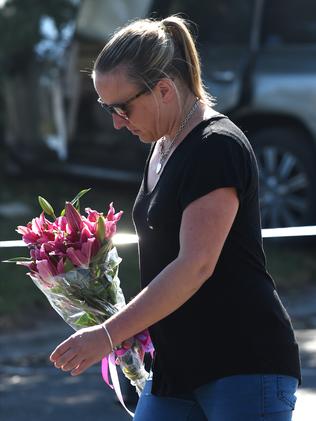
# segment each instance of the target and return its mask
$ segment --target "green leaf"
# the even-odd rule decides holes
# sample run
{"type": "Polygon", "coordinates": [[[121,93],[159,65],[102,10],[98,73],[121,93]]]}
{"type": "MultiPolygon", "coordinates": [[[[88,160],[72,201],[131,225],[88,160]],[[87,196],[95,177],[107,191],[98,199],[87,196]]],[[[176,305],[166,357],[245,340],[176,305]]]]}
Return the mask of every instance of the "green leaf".
{"type": "Polygon", "coordinates": [[[97,263],[101,260],[103,260],[104,256],[112,249],[113,245],[111,241],[109,240],[100,248],[98,252],[91,261],[92,264],[96,264],[97,263]]]}
{"type": "Polygon", "coordinates": [[[52,216],[55,220],[56,218],[53,207],[51,205],[46,199],[40,196],[38,196],[38,201],[42,209],[47,215],[52,216]]]}
{"type": "MultiPolygon", "coordinates": [[[[82,190],[74,197],[76,198],[72,199],[70,203],[74,206],[79,213],[80,213],[80,210],[79,199],[84,195],[92,189],[90,188],[82,190]]],[[[65,210],[64,208],[61,212],[60,216],[64,216],[65,214],[65,210]]]]}
{"type": "Polygon", "coordinates": [[[67,272],[68,272],[74,268],[74,265],[73,264],[68,257],[65,259],[64,266],[64,271],[67,272]]]}
{"type": "Polygon", "coordinates": [[[84,195],[92,189],[90,188],[82,190],[81,190],[71,202],[71,203],[80,213],[80,210],[79,199],[84,195]]]}
{"type": "Polygon", "coordinates": [[[50,293],[58,294],[62,294],[66,295],[66,293],[64,289],[62,287],[58,286],[53,286],[55,287],[52,287],[50,291],[52,292],[50,293]]]}
{"type": "Polygon", "coordinates": [[[4,263],[9,263],[26,262],[31,262],[33,259],[29,257],[30,258],[26,257],[13,257],[15,258],[11,258],[6,260],[1,261],[4,263]]]}
{"type": "Polygon", "coordinates": [[[77,201],[84,195],[92,189],[90,188],[82,190],[81,190],[71,202],[74,205],[75,202],[77,201]]]}
{"type": "Polygon", "coordinates": [[[105,238],[105,227],[104,218],[101,216],[99,216],[97,224],[97,237],[102,244],[105,238]]]}
{"type": "Polygon", "coordinates": [[[97,324],[98,324],[96,319],[92,315],[88,313],[84,313],[83,315],[78,318],[75,322],[76,327],[77,326],[86,327],[93,326],[97,324]]]}

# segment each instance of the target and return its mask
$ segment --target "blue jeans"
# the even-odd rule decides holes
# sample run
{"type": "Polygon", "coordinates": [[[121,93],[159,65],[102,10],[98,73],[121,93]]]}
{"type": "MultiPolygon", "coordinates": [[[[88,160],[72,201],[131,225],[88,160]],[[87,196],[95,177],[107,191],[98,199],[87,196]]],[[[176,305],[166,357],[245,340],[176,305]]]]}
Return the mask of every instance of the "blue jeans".
{"type": "Polygon", "coordinates": [[[151,394],[152,380],[148,380],[138,403],[133,421],[236,421],[291,421],[296,399],[295,394],[298,384],[297,379],[281,375],[263,375],[239,375],[223,378],[209,383],[180,398],[155,396],[151,394]]]}

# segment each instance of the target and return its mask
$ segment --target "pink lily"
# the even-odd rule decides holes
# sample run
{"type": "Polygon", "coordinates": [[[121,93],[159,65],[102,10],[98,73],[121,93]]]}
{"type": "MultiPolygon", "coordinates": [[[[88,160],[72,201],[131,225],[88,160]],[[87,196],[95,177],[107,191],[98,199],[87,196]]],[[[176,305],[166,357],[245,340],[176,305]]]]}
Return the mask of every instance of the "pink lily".
{"type": "Polygon", "coordinates": [[[85,207],[85,211],[88,215],[87,219],[91,222],[97,222],[99,217],[99,216],[103,215],[103,214],[91,209],[92,208],[87,207],[86,209],[85,207]]]}
{"type": "Polygon", "coordinates": [[[149,332],[147,329],[135,335],[135,338],[140,342],[144,352],[148,352],[152,353],[154,350],[154,349],[149,332]]]}
{"type": "Polygon", "coordinates": [[[106,228],[105,237],[107,239],[109,239],[113,237],[114,234],[115,236],[116,230],[116,221],[106,221],[105,224],[105,230],[106,228]]]}
{"type": "Polygon", "coordinates": [[[48,248],[45,248],[46,251],[49,252],[50,255],[63,256],[63,258],[66,254],[66,245],[64,239],[60,237],[56,237],[55,241],[47,243],[48,248]]]}
{"type": "Polygon", "coordinates": [[[86,217],[82,217],[82,220],[85,227],[90,231],[91,235],[94,235],[96,231],[96,222],[91,221],[87,218],[86,217]]]}
{"type": "Polygon", "coordinates": [[[123,213],[123,211],[121,211],[115,214],[115,210],[113,206],[113,202],[111,202],[109,206],[109,210],[107,215],[106,218],[109,221],[113,221],[118,222],[120,219],[123,213]]]}
{"type": "Polygon", "coordinates": [[[40,250],[43,251],[45,251],[47,253],[53,252],[55,249],[56,248],[55,241],[48,241],[48,242],[41,244],[40,250]]]}
{"type": "Polygon", "coordinates": [[[36,262],[37,270],[41,280],[46,286],[51,287],[53,286],[53,277],[57,275],[57,271],[53,264],[47,259],[48,260],[45,259],[41,260],[37,260],[36,262]]]}
{"type": "Polygon", "coordinates": [[[49,260],[49,253],[52,251],[50,247],[46,244],[42,244],[40,248],[38,250],[37,256],[37,260],[49,260]]]}
{"type": "Polygon", "coordinates": [[[54,240],[53,224],[45,218],[44,213],[42,213],[39,217],[35,218],[25,226],[18,226],[16,231],[21,234],[22,234],[22,238],[25,243],[28,244],[46,243],[48,241],[54,240]]]}
{"type": "Polygon", "coordinates": [[[37,217],[32,219],[31,224],[32,230],[35,234],[40,235],[44,229],[45,223],[44,221],[45,220],[45,219],[43,211],[39,218],[37,217]],[[44,219],[43,221],[43,217],[44,219]]]}
{"type": "Polygon", "coordinates": [[[117,223],[120,219],[123,213],[123,211],[121,211],[115,214],[115,210],[113,206],[113,202],[111,202],[109,206],[109,210],[105,221],[105,235],[106,239],[110,239],[116,232],[116,225],[117,223]]]}
{"type": "Polygon", "coordinates": [[[38,236],[38,235],[33,232],[29,227],[30,226],[18,226],[16,230],[18,233],[22,234],[22,238],[25,243],[28,244],[34,244],[37,242],[38,236]]]}
{"type": "Polygon", "coordinates": [[[67,218],[64,216],[59,216],[61,217],[57,217],[53,224],[53,229],[59,232],[66,232],[67,226],[67,218]]]}
{"type": "Polygon", "coordinates": [[[67,248],[67,256],[74,265],[78,267],[88,268],[91,258],[91,254],[93,243],[95,242],[95,238],[89,238],[86,242],[82,244],[81,249],[82,250],[76,250],[72,247],[67,248]]]}
{"type": "Polygon", "coordinates": [[[32,227],[32,231],[36,234],[40,235],[44,232],[48,232],[52,231],[53,227],[53,225],[50,221],[45,218],[45,215],[43,211],[40,216],[41,217],[34,218],[31,222],[32,227]]]}
{"type": "Polygon", "coordinates": [[[60,258],[59,262],[58,260],[57,269],[57,273],[60,274],[64,273],[65,269],[64,268],[64,262],[63,258],[60,258]]]}
{"type": "Polygon", "coordinates": [[[83,227],[80,234],[80,241],[81,243],[86,242],[88,238],[92,238],[94,236],[94,232],[91,232],[91,230],[89,226],[86,222],[87,221],[83,221],[83,227]]]}

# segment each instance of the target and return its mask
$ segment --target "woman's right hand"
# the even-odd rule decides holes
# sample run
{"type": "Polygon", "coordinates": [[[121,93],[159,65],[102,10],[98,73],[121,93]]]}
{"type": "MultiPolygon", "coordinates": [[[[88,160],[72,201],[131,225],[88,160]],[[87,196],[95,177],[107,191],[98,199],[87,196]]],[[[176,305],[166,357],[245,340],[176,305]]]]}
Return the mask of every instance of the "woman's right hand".
{"type": "Polygon", "coordinates": [[[80,375],[88,368],[101,360],[112,351],[111,346],[102,325],[98,325],[87,328],[84,328],[76,332],[67,339],[57,346],[50,356],[50,360],[54,363],[55,367],[67,372],[69,371],[72,376],[80,375]]]}

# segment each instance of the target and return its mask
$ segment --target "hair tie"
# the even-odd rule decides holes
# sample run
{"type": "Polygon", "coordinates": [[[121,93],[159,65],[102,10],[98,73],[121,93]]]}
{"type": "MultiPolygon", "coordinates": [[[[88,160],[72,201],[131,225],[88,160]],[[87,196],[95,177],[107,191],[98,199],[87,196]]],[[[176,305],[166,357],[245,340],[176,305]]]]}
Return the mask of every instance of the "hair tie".
{"type": "Polygon", "coordinates": [[[158,27],[160,29],[167,33],[168,32],[168,28],[165,24],[165,21],[163,20],[159,22],[158,27]]]}

